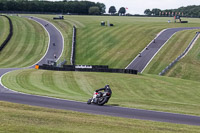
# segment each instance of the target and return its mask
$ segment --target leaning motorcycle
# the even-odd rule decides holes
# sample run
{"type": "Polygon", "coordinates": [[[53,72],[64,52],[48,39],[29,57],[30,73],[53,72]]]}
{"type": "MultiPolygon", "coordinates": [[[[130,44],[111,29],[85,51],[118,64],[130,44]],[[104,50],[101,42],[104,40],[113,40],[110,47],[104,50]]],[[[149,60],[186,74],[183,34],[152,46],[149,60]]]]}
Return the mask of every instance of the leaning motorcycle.
{"type": "Polygon", "coordinates": [[[107,92],[94,92],[93,97],[88,100],[87,103],[88,104],[92,104],[92,103],[97,105],[101,105],[101,106],[108,102],[111,96],[111,94],[107,92]]]}

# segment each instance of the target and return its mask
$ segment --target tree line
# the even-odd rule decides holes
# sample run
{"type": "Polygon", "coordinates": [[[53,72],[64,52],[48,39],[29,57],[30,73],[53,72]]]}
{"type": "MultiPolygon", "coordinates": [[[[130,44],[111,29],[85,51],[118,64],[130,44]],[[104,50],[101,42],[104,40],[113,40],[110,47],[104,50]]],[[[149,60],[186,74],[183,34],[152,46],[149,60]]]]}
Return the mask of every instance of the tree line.
{"type": "Polygon", "coordinates": [[[174,16],[178,15],[186,17],[199,17],[200,19],[200,4],[199,6],[193,5],[194,6],[181,7],[177,9],[169,9],[163,10],[156,8],[152,9],[152,10],[148,9],[147,8],[144,12],[145,15],[152,16],[174,16]]]}
{"type": "Polygon", "coordinates": [[[86,15],[90,14],[99,15],[105,13],[106,6],[105,5],[105,4],[97,2],[98,3],[87,1],[76,1],[78,0],[72,1],[65,0],[61,1],[48,1],[30,0],[1,0],[0,3],[0,11],[11,11],[22,12],[26,12],[49,13],[60,13],[67,14],[65,13],[76,14],[81,14],[86,15]]]}

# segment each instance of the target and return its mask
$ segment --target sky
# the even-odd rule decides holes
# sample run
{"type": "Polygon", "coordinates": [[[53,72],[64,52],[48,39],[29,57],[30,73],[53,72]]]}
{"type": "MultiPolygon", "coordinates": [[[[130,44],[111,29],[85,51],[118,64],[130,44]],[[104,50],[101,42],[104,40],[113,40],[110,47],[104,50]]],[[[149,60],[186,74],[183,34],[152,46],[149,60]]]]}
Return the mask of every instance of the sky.
{"type": "MultiPolygon", "coordinates": [[[[128,8],[126,12],[128,13],[135,14],[144,14],[145,9],[149,9],[152,10],[154,8],[158,8],[162,10],[169,9],[175,9],[183,6],[194,5],[200,5],[200,0],[87,0],[90,1],[104,3],[106,6],[106,11],[107,13],[110,6],[115,6],[117,11],[118,11],[120,7],[123,7],[128,8]]],[[[57,0],[54,0],[51,1],[56,1],[57,0]]]]}

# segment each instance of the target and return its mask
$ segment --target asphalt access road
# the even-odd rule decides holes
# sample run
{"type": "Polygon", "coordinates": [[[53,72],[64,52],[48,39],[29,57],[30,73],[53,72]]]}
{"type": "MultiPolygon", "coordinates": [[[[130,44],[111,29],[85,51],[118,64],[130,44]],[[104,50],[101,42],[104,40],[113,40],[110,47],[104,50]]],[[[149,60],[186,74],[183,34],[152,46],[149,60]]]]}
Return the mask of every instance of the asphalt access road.
{"type": "MultiPolygon", "coordinates": [[[[2,86],[0,86],[0,100],[2,101],[6,101],[16,103],[25,104],[29,105],[45,107],[59,109],[69,110],[88,113],[106,115],[119,117],[132,118],[137,119],[150,120],[164,122],[176,123],[183,124],[196,125],[200,126],[200,117],[194,116],[177,114],[161,112],[152,111],[136,109],[118,107],[114,106],[105,106],[87,105],[85,101],[85,103],[59,99],[51,98],[47,97],[37,96],[26,94],[15,92],[6,88],[2,86]]],[[[53,53],[58,52],[54,51],[55,47],[56,46],[51,45],[53,41],[57,44],[60,44],[57,42],[62,42],[62,38],[58,39],[57,37],[52,37],[50,36],[50,45],[47,53],[44,57],[38,64],[45,62],[46,59],[54,59],[53,53]]],[[[36,18],[30,18],[42,23],[48,32],[57,32],[59,35],[59,31],[51,28],[55,28],[52,24],[46,25],[49,22],[36,18]]],[[[13,70],[20,69],[18,68],[14,68],[10,69],[0,69],[0,76],[1,76],[5,73],[13,70]]],[[[60,45],[55,45],[58,47],[63,47],[60,45]]],[[[59,48],[58,48],[58,50],[60,49],[60,52],[62,48],[59,48]]],[[[53,36],[53,33],[48,33],[51,35],[52,34],[53,36]]],[[[26,69],[28,68],[23,68],[26,69]]]]}
{"type": "Polygon", "coordinates": [[[143,51],[139,53],[137,57],[125,68],[128,69],[132,69],[137,70],[142,73],[143,71],[147,66],[153,58],[162,47],[173,35],[175,33],[179,31],[185,30],[200,29],[200,27],[189,27],[185,28],[173,28],[167,29],[164,31],[153,40],[150,43],[143,51]]]}

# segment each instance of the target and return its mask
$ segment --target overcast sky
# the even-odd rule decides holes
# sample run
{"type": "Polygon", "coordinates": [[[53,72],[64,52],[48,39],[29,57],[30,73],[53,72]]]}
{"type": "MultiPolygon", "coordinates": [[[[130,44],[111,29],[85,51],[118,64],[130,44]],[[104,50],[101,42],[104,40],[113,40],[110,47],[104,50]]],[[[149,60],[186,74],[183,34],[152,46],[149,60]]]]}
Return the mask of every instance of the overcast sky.
{"type": "MultiPolygon", "coordinates": [[[[87,1],[99,2],[104,3],[106,6],[106,11],[107,13],[110,6],[115,6],[117,10],[118,11],[120,7],[127,7],[127,13],[136,14],[144,14],[144,10],[147,9],[149,9],[158,8],[162,10],[167,9],[174,9],[178,8],[182,6],[195,5],[200,5],[200,0],[89,0],[87,1]]],[[[52,0],[55,1],[57,0],[52,0]]]]}

